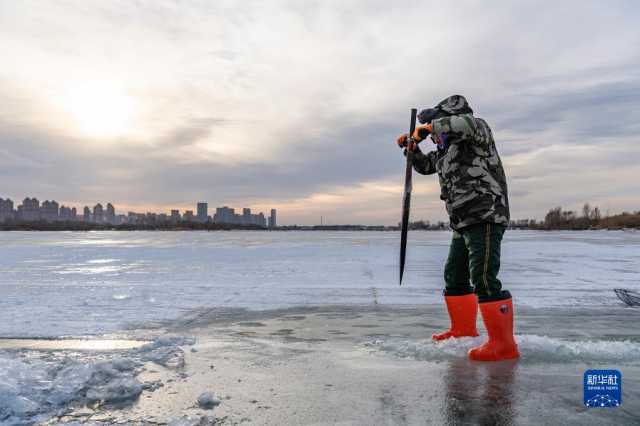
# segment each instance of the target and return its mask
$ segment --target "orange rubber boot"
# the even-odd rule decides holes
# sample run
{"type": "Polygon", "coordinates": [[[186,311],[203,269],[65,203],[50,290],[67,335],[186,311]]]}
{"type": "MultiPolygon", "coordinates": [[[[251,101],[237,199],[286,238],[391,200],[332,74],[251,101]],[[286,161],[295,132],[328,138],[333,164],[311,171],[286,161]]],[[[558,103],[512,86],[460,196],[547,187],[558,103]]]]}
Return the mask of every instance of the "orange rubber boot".
{"type": "Polygon", "coordinates": [[[497,361],[501,360],[514,359],[520,356],[513,334],[513,311],[512,298],[482,303],[479,304],[480,310],[488,335],[488,340],[480,346],[475,348],[470,349],[468,355],[471,360],[482,361],[497,361]]]}
{"type": "Polygon", "coordinates": [[[433,335],[432,339],[438,341],[447,339],[453,337],[473,337],[478,336],[476,325],[478,306],[477,296],[474,293],[461,296],[445,296],[445,300],[451,323],[450,329],[442,333],[433,335]]]}

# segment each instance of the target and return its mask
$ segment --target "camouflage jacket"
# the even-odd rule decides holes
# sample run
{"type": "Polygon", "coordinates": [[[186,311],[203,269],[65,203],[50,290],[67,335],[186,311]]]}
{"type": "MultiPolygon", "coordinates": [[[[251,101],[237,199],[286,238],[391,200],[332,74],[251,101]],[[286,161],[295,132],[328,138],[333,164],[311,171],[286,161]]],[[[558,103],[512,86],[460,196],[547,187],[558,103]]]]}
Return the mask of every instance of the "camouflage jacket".
{"type": "Polygon", "coordinates": [[[425,175],[438,173],[441,190],[441,199],[445,201],[447,213],[450,217],[450,226],[456,230],[473,224],[490,222],[507,226],[510,220],[506,176],[489,126],[483,119],[475,118],[471,113],[440,118],[432,121],[432,136],[439,145],[437,150],[425,154],[416,149],[413,158],[413,167],[417,172],[425,175]]]}

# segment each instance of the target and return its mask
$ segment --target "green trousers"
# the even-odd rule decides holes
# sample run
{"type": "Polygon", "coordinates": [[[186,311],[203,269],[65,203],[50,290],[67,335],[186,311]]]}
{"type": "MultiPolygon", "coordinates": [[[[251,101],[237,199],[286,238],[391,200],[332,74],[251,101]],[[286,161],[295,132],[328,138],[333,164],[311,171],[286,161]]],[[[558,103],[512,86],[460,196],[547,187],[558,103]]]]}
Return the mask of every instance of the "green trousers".
{"type": "Polygon", "coordinates": [[[480,223],[454,231],[444,273],[445,285],[445,295],[452,296],[469,294],[475,292],[481,300],[496,299],[502,298],[502,284],[497,277],[500,266],[500,257],[501,243],[505,230],[504,226],[492,223],[480,223]]]}

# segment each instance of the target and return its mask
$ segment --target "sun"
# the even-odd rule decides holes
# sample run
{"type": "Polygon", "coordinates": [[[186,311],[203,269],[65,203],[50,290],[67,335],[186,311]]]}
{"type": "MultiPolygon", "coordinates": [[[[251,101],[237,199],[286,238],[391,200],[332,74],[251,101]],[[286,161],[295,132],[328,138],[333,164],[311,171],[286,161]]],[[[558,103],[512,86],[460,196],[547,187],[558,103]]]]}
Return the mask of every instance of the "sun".
{"type": "Polygon", "coordinates": [[[115,138],[123,135],[130,129],[134,108],[134,101],[122,88],[115,84],[107,81],[96,81],[92,82],[76,83],[66,89],[60,100],[63,108],[69,117],[73,127],[85,136],[97,138],[115,138]]]}

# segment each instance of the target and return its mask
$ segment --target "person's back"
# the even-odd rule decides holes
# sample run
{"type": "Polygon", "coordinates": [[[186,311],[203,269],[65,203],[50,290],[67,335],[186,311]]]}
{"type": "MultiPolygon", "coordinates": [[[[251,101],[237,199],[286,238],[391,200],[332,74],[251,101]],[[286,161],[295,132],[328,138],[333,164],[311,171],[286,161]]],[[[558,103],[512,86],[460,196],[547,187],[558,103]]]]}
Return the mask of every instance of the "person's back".
{"type": "Polygon", "coordinates": [[[450,226],[454,229],[459,229],[473,224],[489,222],[507,226],[510,218],[506,177],[501,160],[497,151],[491,130],[485,120],[474,117],[466,101],[459,102],[459,96],[449,98],[437,105],[437,109],[447,102],[461,104],[456,108],[448,107],[452,114],[459,110],[466,112],[459,115],[449,115],[431,120],[431,132],[434,142],[438,144],[438,149],[425,155],[418,149],[414,154],[414,167],[417,172],[424,174],[438,173],[441,187],[441,199],[445,202],[447,212],[450,218],[450,226]]]}

